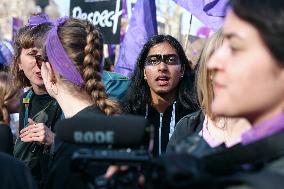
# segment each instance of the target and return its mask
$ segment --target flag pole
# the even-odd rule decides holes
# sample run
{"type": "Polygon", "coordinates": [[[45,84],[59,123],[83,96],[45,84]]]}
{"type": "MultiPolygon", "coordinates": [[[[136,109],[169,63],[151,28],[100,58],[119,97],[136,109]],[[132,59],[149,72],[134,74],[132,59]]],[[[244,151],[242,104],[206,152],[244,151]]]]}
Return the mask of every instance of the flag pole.
{"type": "Polygon", "coordinates": [[[188,34],[187,34],[185,42],[185,52],[187,49],[188,43],[191,29],[192,23],[192,13],[190,16],[190,22],[188,34]]]}

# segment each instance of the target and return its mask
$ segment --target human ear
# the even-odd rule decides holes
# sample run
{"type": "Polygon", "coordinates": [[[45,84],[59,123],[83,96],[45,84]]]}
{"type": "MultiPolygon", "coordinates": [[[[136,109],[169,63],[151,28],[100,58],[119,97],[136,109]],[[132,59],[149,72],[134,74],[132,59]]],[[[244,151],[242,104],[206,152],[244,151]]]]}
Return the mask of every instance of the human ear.
{"type": "Polygon", "coordinates": [[[143,70],[144,74],[144,80],[147,80],[147,77],[145,69],[143,70]]]}
{"type": "Polygon", "coordinates": [[[185,65],[181,65],[181,77],[183,77],[185,70],[185,65]]]}
{"type": "Polygon", "coordinates": [[[45,65],[46,65],[47,73],[47,78],[48,82],[56,83],[54,82],[56,82],[56,78],[55,73],[50,63],[48,62],[46,62],[45,65]]]}

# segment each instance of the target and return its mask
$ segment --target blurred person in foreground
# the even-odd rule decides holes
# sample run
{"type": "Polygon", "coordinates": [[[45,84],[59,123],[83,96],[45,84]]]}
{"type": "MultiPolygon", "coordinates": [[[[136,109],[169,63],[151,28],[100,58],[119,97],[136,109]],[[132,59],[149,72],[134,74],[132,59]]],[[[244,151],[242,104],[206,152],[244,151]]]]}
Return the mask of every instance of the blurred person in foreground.
{"type": "MultiPolygon", "coordinates": [[[[172,165],[178,165],[179,171],[178,183],[180,187],[182,182],[184,188],[251,188],[263,189],[276,188],[282,188],[284,183],[284,150],[283,146],[284,132],[284,47],[284,1],[257,0],[230,0],[229,6],[223,27],[224,42],[213,54],[207,64],[209,71],[214,72],[213,82],[214,96],[213,101],[211,106],[212,112],[218,116],[233,117],[243,117],[247,119],[253,127],[242,134],[240,143],[232,147],[203,157],[201,163],[195,158],[189,158],[189,155],[184,156],[180,155],[178,161],[176,156],[167,157],[172,165]],[[182,181],[182,174],[186,178],[182,181]],[[254,7],[253,11],[250,9],[254,7]]],[[[164,185],[170,188],[169,179],[159,179],[158,185],[164,185]]],[[[167,170],[175,170],[173,169],[168,167],[167,170]]]]}

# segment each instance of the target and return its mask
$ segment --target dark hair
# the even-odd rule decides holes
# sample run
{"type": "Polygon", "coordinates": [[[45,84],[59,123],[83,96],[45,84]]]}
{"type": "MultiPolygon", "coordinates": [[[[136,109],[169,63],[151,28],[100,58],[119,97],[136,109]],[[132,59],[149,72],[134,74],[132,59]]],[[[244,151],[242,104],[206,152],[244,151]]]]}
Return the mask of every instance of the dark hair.
{"type": "Polygon", "coordinates": [[[238,17],[254,26],[258,31],[262,39],[272,54],[280,63],[284,65],[284,37],[283,39],[284,33],[284,1],[280,0],[231,0],[229,3],[229,7],[231,7],[233,11],[238,17]]]}
{"type": "Polygon", "coordinates": [[[113,65],[114,67],[114,64],[110,58],[105,58],[104,61],[104,65],[103,69],[107,71],[113,71],[111,69],[113,65]]]}
{"type": "Polygon", "coordinates": [[[179,83],[177,87],[177,102],[181,104],[185,108],[190,109],[194,111],[197,107],[196,97],[194,89],[194,72],[190,66],[191,62],[187,58],[183,49],[180,43],[173,37],[169,35],[155,35],[149,39],[143,47],[137,59],[135,68],[129,87],[125,96],[121,102],[123,111],[126,113],[142,114],[146,111],[145,108],[146,104],[151,103],[151,98],[150,91],[149,87],[147,83],[144,79],[144,66],[148,53],[153,46],[160,43],[166,42],[170,44],[176,51],[179,57],[181,63],[184,68],[184,74],[179,83]]]}
{"type": "Polygon", "coordinates": [[[13,76],[13,80],[15,85],[19,87],[27,87],[31,86],[31,84],[29,80],[25,75],[23,71],[19,69],[20,57],[22,50],[23,49],[27,49],[35,47],[35,42],[36,40],[41,38],[51,29],[52,25],[51,23],[45,23],[39,25],[35,27],[29,26],[25,26],[19,29],[15,37],[13,46],[14,48],[14,56],[11,68],[11,72],[13,76]]]}

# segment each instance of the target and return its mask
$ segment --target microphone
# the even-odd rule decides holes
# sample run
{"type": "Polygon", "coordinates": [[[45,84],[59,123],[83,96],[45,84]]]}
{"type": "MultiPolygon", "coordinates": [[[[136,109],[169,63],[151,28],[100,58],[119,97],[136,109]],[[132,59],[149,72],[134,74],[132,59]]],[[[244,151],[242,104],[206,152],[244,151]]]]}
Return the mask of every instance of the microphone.
{"type": "Polygon", "coordinates": [[[60,140],[70,143],[87,145],[96,146],[109,146],[113,148],[126,148],[147,147],[150,141],[151,131],[150,127],[147,123],[146,119],[141,116],[130,115],[108,116],[100,114],[89,113],[80,116],[66,119],[62,120],[57,124],[55,129],[56,135],[60,140]]]}

